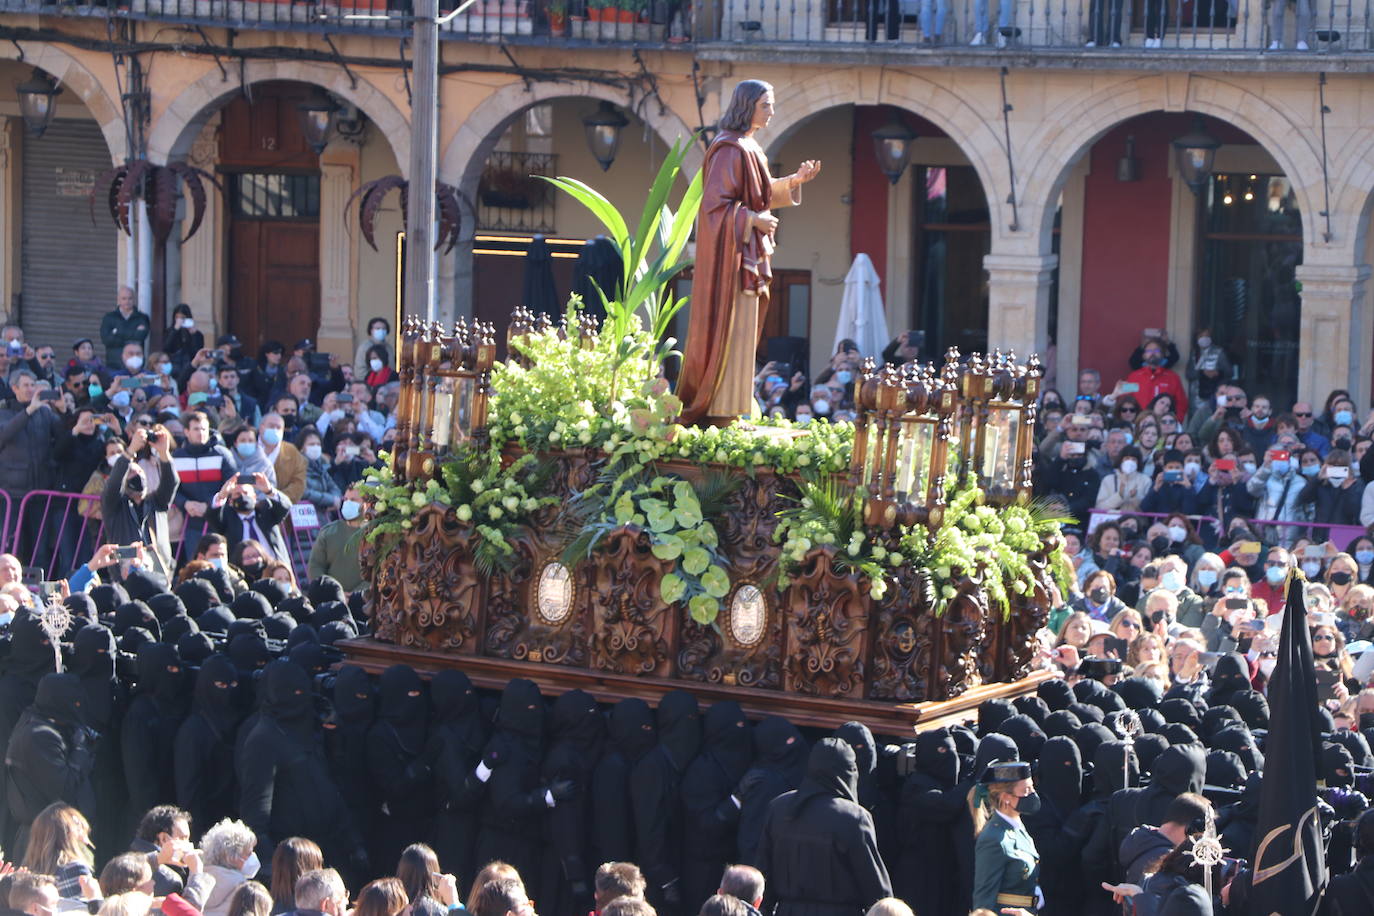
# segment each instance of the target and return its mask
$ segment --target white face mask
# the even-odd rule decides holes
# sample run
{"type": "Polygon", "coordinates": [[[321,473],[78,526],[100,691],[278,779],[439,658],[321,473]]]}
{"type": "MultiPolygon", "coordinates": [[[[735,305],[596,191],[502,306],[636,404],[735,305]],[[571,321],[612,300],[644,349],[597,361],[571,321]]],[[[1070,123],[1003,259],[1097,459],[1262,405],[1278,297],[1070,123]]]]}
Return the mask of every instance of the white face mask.
{"type": "Polygon", "coordinates": [[[1261,658],[1259,662],[1259,668],[1266,678],[1272,676],[1276,663],[1276,658],[1261,658]]]}
{"type": "Polygon", "coordinates": [[[190,318],[182,318],[178,325],[183,329],[188,330],[194,329],[195,325],[194,320],[190,318]]]}
{"type": "Polygon", "coordinates": [[[1123,473],[1129,475],[1134,474],[1138,469],[1138,464],[1135,459],[1126,459],[1121,462],[1120,468],[1123,473]]]}
{"type": "Polygon", "coordinates": [[[1304,561],[1301,565],[1303,572],[1310,579],[1314,579],[1319,575],[1321,568],[1321,563],[1318,561],[1304,561]]]}
{"type": "Polygon", "coordinates": [[[240,868],[240,872],[248,879],[251,880],[256,877],[260,869],[260,860],[256,853],[253,851],[240,868]]]}
{"type": "Polygon", "coordinates": [[[383,367],[383,361],[375,357],[369,360],[370,369],[374,372],[380,372],[383,367]]]}
{"type": "Polygon", "coordinates": [[[1176,543],[1181,542],[1187,537],[1187,530],[1184,526],[1175,525],[1169,526],[1168,530],[1171,541],[1176,543]]]}
{"type": "Polygon", "coordinates": [[[136,372],[142,368],[144,360],[142,356],[136,355],[126,359],[126,366],[132,371],[136,372]]]}
{"type": "Polygon", "coordinates": [[[1190,476],[1194,476],[1201,470],[1201,466],[1200,462],[1190,461],[1185,463],[1184,469],[1186,474],[1190,476]]]}
{"type": "Polygon", "coordinates": [[[813,402],[813,410],[816,415],[824,416],[830,414],[830,404],[828,400],[820,399],[813,402]]]}
{"type": "Polygon", "coordinates": [[[373,340],[379,343],[386,339],[387,333],[386,329],[382,327],[376,327],[371,332],[371,336],[373,340]]]}
{"type": "Polygon", "coordinates": [[[318,460],[322,454],[322,447],[318,444],[309,444],[304,447],[304,453],[308,460],[318,460]]]}
{"type": "Polygon", "coordinates": [[[117,454],[113,454],[106,457],[107,464],[111,467],[113,467],[119,459],[120,456],[117,454]]]}

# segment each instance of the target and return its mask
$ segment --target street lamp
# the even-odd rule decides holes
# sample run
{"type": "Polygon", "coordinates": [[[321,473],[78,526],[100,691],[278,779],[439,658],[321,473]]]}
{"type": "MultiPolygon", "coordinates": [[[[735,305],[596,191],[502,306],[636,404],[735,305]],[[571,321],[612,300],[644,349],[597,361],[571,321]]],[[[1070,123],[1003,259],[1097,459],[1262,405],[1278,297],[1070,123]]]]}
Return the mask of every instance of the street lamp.
{"type": "Polygon", "coordinates": [[[317,92],[310,98],[297,106],[298,113],[304,138],[317,155],[321,155],[332,138],[340,107],[325,92],[317,92]]]}
{"type": "Polygon", "coordinates": [[[41,137],[51,122],[56,110],[55,98],[62,92],[53,78],[36,67],[30,78],[16,87],[20,112],[30,134],[35,137],[41,137]]]}
{"type": "Polygon", "coordinates": [[[1216,152],[1221,145],[1220,141],[1206,132],[1203,125],[1202,118],[1197,116],[1191,132],[1172,141],[1178,169],[1184,181],[1195,194],[1200,194],[1212,174],[1216,152]]]}
{"type": "Polygon", "coordinates": [[[890,123],[872,132],[875,154],[880,168],[893,186],[897,184],[910,161],[913,153],[913,142],[918,135],[894,113],[890,123]]]}
{"type": "Polygon", "coordinates": [[[590,150],[604,171],[609,169],[617,155],[621,130],[630,123],[618,108],[603,100],[596,111],[586,116],[582,120],[590,150]]]}

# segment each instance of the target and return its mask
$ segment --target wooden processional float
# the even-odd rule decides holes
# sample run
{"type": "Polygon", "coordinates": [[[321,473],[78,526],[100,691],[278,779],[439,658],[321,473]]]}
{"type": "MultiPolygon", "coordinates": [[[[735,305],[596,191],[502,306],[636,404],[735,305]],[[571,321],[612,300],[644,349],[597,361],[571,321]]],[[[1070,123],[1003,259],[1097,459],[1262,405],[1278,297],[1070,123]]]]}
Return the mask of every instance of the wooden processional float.
{"type": "MultiPolygon", "coordinates": [[[[512,677],[529,677],[548,694],[579,687],[606,701],[636,695],[654,702],[669,689],[688,688],[705,703],[730,697],[753,714],[782,714],[798,724],[830,727],[857,718],[882,733],[897,734],[968,718],[982,700],[1031,692],[1046,675],[1032,670],[1037,650],[1035,635],[1049,614],[1051,536],[1026,557],[1037,585],[1010,598],[1009,614],[993,606],[978,580],[955,572],[954,597],[938,602],[930,571],[911,563],[893,571],[892,585],[876,600],[862,577],[837,569],[832,548],[814,548],[790,575],[780,575],[781,547],[774,539],[779,512],[796,503],[798,476],[665,460],[657,470],[694,482],[713,471],[739,477],[722,517],[712,519],[731,584],[715,623],[703,626],[661,597],[659,583],[671,564],[650,551],[646,532],[630,524],[614,529],[584,561],[566,566],[557,505],[542,509],[514,537],[515,561],[508,569],[481,574],[471,548],[479,533],[442,503],[418,509],[404,538],[385,551],[368,542],[362,551],[372,635],[340,643],[349,661],[374,671],[402,662],[424,673],[458,667],[480,686],[499,689],[512,677]]],[[[990,507],[1028,503],[1032,484],[1032,434],[1042,371],[1036,357],[1020,365],[1010,353],[961,358],[951,349],[943,366],[864,367],[856,382],[857,421],[850,470],[838,483],[864,494],[863,523],[874,538],[894,537],[902,527],[938,528],[956,475],[976,481],[990,507]]],[[[399,357],[401,389],[392,473],[411,482],[431,478],[459,442],[483,442],[496,348],[494,328],[458,322],[452,333],[411,320],[405,324],[399,357]]],[[[586,448],[542,454],[553,468],[549,486],[561,503],[593,483],[604,455],[586,448]]],[[[547,319],[519,310],[507,338],[549,329],[547,319]]]]}

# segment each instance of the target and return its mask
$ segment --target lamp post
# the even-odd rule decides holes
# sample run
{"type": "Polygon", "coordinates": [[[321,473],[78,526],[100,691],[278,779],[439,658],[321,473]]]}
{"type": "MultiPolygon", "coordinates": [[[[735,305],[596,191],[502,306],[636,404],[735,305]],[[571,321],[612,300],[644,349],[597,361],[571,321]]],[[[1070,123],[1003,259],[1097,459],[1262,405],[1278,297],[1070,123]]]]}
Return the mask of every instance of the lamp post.
{"type": "Polygon", "coordinates": [[[31,136],[41,137],[50,124],[55,113],[56,105],[55,99],[63,90],[57,86],[55,80],[38,68],[34,68],[30,78],[16,87],[20,111],[25,124],[31,136]]]}
{"type": "Polygon", "coordinates": [[[917,138],[917,134],[894,113],[888,124],[873,131],[874,151],[880,168],[887,177],[892,185],[896,185],[909,163],[913,153],[913,143],[917,138]]]}
{"type": "MultiPolygon", "coordinates": [[[[414,0],[412,83],[411,151],[406,231],[406,301],[408,309],[432,321],[436,319],[434,234],[437,157],[438,53],[438,0],[414,0]]],[[[454,14],[471,4],[461,4],[454,14]]]]}
{"type": "Polygon", "coordinates": [[[1195,195],[1199,195],[1212,174],[1216,152],[1221,145],[1220,141],[1205,131],[1202,119],[1199,115],[1195,120],[1193,130],[1189,133],[1174,139],[1172,143],[1176,158],[1176,162],[1180,175],[1195,195]]]}
{"type": "Polygon", "coordinates": [[[621,131],[629,122],[621,111],[608,102],[602,101],[597,110],[582,119],[589,148],[603,170],[607,171],[613,163],[617,154],[621,131]]]}

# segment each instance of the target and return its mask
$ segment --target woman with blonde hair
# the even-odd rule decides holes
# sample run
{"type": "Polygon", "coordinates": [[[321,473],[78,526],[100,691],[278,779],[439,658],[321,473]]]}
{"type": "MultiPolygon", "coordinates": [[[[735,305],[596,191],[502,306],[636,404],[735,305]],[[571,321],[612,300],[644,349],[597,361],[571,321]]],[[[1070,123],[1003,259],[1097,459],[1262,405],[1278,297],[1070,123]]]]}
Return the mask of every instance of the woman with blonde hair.
{"type": "Polygon", "coordinates": [[[481,869],[470,888],[465,908],[470,913],[475,912],[478,897],[482,888],[489,882],[501,879],[511,879],[524,882],[515,867],[503,861],[495,860],[488,863],[481,869]]]}
{"type": "Polygon", "coordinates": [[[1143,665],[1154,663],[1163,663],[1166,659],[1164,641],[1155,633],[1142,633],[1130,641],[1126,660],[1126,664],[1133,669],[1143,665]]]}
{"type": "Polygon", "coordinates": [[[1071,645],[1080,650],[1084,649],[1093,634],[1092,620],[1086,612],[1079,611],[1071,614],[1061,626],[1057,635],[1057,645],[1071,645]]]}
{"type": "Polygon", "coordinates": [[[970,794],[969,801],[975,836],[974,878],[972,907],[1001,912],[1008,907],[1035,908],[1039,879],[1039,856],[1034,841],[1022,822],[1022,816],[1035,814],[1040,808],[1040,799],[1034,790],[1030,764],[1018,761],[998,761],[990,765],[970,794]]]}
{"type": "Polygon", "coordinates": [[[82,878],[94,879],[94,860],[89,823],[79,810],[62,802],[55,802],[41,811],[34,820],[29,830],[28,843],[20,866],[36,874],[51,874],[54,878],[59,896],[63,898],[83,899],[87,896],[82,889],[82,878]]]}
{"type": "Polygon", "coordinates": [[[1371,626],[1371,618],[1374,614],[1374,588],[1364,584],[1358,584],[1349,588],[1337,606],[1337,624],[1347,641],[1368,639],[1374,626],[1371,626]]]}
{"type": "Polygon", "coordinates": [[[1129,643],[1144,631],[1143,621],[1139,612],[1133,609],[1128,608],[1118,612],[1112,619],[1108,628],[1111,634],[1129,643]]]}

